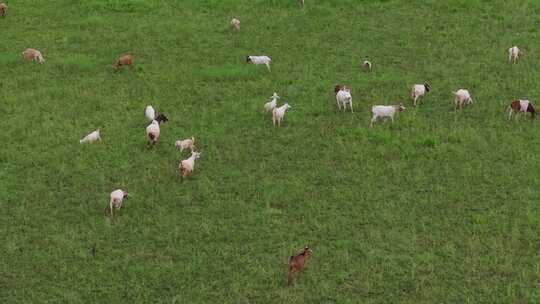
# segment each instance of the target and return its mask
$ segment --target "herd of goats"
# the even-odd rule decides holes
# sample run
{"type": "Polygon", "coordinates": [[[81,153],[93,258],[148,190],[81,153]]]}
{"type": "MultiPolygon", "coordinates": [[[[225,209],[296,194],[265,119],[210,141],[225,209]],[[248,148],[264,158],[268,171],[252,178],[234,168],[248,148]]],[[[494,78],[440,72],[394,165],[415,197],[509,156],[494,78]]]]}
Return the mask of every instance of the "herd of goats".
{"type": "MultiPolygon", "coordinates": [[[[158,114],[151,104],[145,108],[145,117],[150,122],[145,131],[147,141],[149,145],[154,146],[160,137],[160,124],[169,120],[162,112],[158,114]]],[[[180,151],[191,150],[191,156],[179,162],[178,169],[181,175],[185,177],[194,170],[195,160],[199,158],[201,153],[196,151],[195,137],[175,141],[175,145],[180,151]]],[[[303,250],[289,258],[287,284],[292,284],[298,274],[303,271],[306,263],[312,254],[312,250],[306,246],[303,250]]],[[[280,127],[286,112],[291,106],[287,103],[277,107],[278,95],[275,91],[269,102],[264,105],[264,111],[272,113],[272,120],[275,127],[280,127]]],[[[384,119],[389,118],[393,122],[395,113],[405,110],[403,103],[395,105],[375,105],[371,107],[372,116],[370,127],[380,118],[384,119]]],[[[344,85],[336,85],[334,91],[338,109],[346,111],[348,107],[353,113],[353,103],[350,88],[344,85]]],[[[510,119],[513,113],[530,113],[533,118],[536,110],[529,100],[512,100],[508,108],[508,118],[510,119]]],[[[108,207],[112,220],[115,218],[114,211],[121,209],[123,200],[128,196],[128,192],[121,189],[116,189],[110,193],[110,199],[108,207]]],[[[432,89],[430,84],[425,82],[421,84],[413,84],[410,93],[412,104],[415,108],[419,100],[432,89]]],[[[455,109],[462,109],[464,105],[472,104],[473,100],[468,90],[460,89],[452,93],[455,97],[455,109]]],[[[46,61],[39,50],[29,48],[22,52],[23,59],[38,62],[42,64],[46,61]]],[[[265,65],[269,72],[272,59],[268,56],[263,55],[259,56],[246,56],[246,62],[257,65],[265,65]]],[[[123,54],[112,65],[112,70],[117,71],[123,66],[133,66],[133,58],[132,54],[123,54]]],[[[515,45],[508,50],[508,60],[515,65],[524,53],[515,45]]],[[[100,132],[98,128],[81,139],[80,143],[91,143],[101,140],[100,132]]],[[[240,30],[240,20],[233,18],[230,22],[232,30],[240,30]]],[[[0,2],[0,16],[5,16],[8,8],[6,4],[0,2]]],[[[364,61],[362,65],[367,72],[372,72],[372,62],[364,61]]],[[[298,0],[301,6],[304,7],[304,0],[298,0]]]]}

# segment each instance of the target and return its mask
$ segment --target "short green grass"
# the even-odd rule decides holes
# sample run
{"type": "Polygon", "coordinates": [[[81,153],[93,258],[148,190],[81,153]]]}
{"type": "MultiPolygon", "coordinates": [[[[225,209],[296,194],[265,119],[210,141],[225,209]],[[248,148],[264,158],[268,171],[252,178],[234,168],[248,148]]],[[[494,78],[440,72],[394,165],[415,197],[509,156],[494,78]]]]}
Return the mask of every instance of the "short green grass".
{"type": "Polygon", "coordinates": [[[540,105],[539,71],[540,67],[540,1],[424,0],[413,1],[307,0],[304,10],[293,0],[190,0],[164,1],[120,0],[9,1],[9,15],[1,19],[0,140],[0,300],[7,303],[540,303],[539,122],[526,119],[506,121],[505,109],[512,98],[528,98],[540,105]],[[416,110],[410,107],[394,121],[368,128],[371,104],[390,104],[407,98],[410,85],[427,80],[434,88],[416,110]],[[193,175],[183,182],[175,171],[179,160],[186,157],[173,148],[175,139],[194,136],[202,153],[193,175]],[[151,104],[170,117],[157,147],[148,150],[144,137],[144,105],[151,104]],[[314,250],[313,258],[294,287],[284,287],[287,258],[308,243],[314,250]],[[274,129],[261,108],[274,90],[292,105],[282,129],[274,129]],[[122,187],[131,193],[115,224],[103,213],[111,190],[122,187]],[[337,82],[352,86],[355,114],[337,112],[332,89],[337,82]],[[477,103],[461,112],[454,113],[451,91],[468,87],[477,103]],[[135,55],[135,68],[112,73],[109,64],[124,51],[135,55]],[[245,64],[245,55],[267,54],[273,58],[272,70],[245,64]],[[19,53],[29,46],[43,51],[46,64],[23,62],[19,53]],[[527,52],[519,65],[508,65],[506,49],[516,44],[527,52]],[[79,145],[80,136],[101,127],[103,140],[95,145],[79,145]],[[232,33],[227,26],[232,16],[241,19],[242,31],[232,33]],[[359,64],[367,57],[374,63],[373,74],[362,73],[359,64]]]}

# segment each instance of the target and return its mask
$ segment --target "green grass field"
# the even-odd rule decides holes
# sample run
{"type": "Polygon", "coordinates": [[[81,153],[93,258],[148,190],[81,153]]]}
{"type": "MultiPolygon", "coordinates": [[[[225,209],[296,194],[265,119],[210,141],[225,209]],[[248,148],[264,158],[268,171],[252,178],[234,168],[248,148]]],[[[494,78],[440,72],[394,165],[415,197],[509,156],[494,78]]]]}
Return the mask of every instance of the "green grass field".
{"type": "Polygon", "coordinates": [[[10,0],[8,15],[0,20],[0,143],[0,298],[2,303],[536,303],[540,302],[540,155],[539,122],[523,118],[507,122],[505,109],[513,98],[527,98],[540,106],[540,21],[540,1],[531,0],[486,1],[482,0],[307,0],[304,10],[293,0],[179,0],[175,1],[131,0],[10,0]],[[194,136],[202,154],[192,175],[183,182],[176,171],[179,160],[189,156],[174,149],[174,140],[194,136]],[[154,149],[147,148],[143,132],[147,124],[143,112],[148,103],[171,119],[161,128],[161,140],[154,149]],[[309,243],[315,253],[295,286],[285,287],[287,258],[309,243]],[[401,99],[409,107],[394,120],[368,129],[372,104],[393,104],[401,99]],[[270,116],[261,112],[274,90],[292,106],[281,129],[273,129],[270,116]],[[332,88],[336,83],[351,85],[355,113],[338,113],[332,88]],[[104,212],[111,191],[120,187],[131,193],[114,224],[104,212]],[[409,87],[428,80],[433,88],[416,109],[410,108],[409,87]],[[454,112],[452,90],[468,88],[476,103],[460,112],[454,112]],[[112,73],[109,65],[125,51],[135,54],[135,68],[112,73]],[[245,63],[245,56],[266,54],[273,58],[272,71],[245,63]],[[42,50],[46,63],[24,62],[19,53],[29,47],[42,50]],[[526,51],[526,56],[517,66],[507,63],[507,49],[515,44],[526,51]],[[96,128],[102,128],[102,142],[80,146],[78,139],[96,128]],[[233,16],[242,20],[242,30],[233,33],[227,25],[233,16]],[[366,57],[373,62],[374,73],[361,73],[360,64],[366,57]]]}

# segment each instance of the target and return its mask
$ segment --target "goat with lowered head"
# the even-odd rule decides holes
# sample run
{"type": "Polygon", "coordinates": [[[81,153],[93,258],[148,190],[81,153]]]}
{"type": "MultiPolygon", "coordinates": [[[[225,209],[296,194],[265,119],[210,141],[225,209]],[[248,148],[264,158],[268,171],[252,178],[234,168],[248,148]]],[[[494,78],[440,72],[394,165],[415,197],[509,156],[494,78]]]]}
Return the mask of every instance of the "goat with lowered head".
{"type": "Polygon", "coordinates": [[[459,89],[459,90],[455,92],[451,92],[454,94],[455,98],[454,103],[455,101],[455,109],[456,111],[458,107],[461,109],[463,108],[463,105],[472,104],[473,100],[468,90],[464,89],[459,89]]]}
{"type": "Polygon", "coordinates": [[[184,149],[189,149],[192,151],[196,148],[194,144],[195,139],[193,137],[190,138],[182,140],[177,140],[175,143],[175,147],[180,150],[181,153],[184,149]]]}
{"type": "Polygon", "coordinates": [[[307,262],[311,256],[313,252],[307,245],[302,251],[297,254],[290,257],[288,262],[288,266],[287,285],[291,285],[299,274],[303,271],[307,262]]]}
{"type": "Polygon", "coordinates": [[[154,145],[158,141],[160,134],[160,124],[168,121],[168,119],[165,115],[161,114],[159,114],[146,128],[145,132],[148,143],[154,145]]]}
{"type": "Polygon", "coordinates": [[[379,118],[390,118],[393,123],[394,119],[394,115],[398,112],[400,112],[406,109],[401,102],[400,104],[396,105],[388,105],[390,106],[382,105],[378,105],[372,106],[372,117],[370,125],[370,127],[372,127],[374,122],[379,118]]]}
{"type": "Polygon", "coordinates": [[[181,161],[178,167],[178,169],[183,178],[184,177],[185,177],[189,174],[194,170],[195,162],[195,160],[199,158],[201,154],[202,153],[198,152],[192,151],[191,156],[187,159],[181,161]]]}
{"type": "Polygon", "coordinates": [[[520,100],[513,100],[508,108],[509,116],[508,114],[508,119],[510,119],[513,113],[531,113],[531,119],[535,117],[536,112],[534,107],[530,101],[528,100],[524,100],[518,99],[520,100]]]}

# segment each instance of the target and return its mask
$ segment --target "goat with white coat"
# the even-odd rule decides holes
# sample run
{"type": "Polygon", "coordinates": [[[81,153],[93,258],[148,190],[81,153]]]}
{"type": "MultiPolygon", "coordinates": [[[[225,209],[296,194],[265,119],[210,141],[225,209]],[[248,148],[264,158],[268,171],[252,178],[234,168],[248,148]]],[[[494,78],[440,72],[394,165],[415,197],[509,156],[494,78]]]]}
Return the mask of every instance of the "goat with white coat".
{"type": "Polygon", "coordinates": [[[154,145],[158,140],[160,136],[160,124],[168,121],[168,119],[165,115],[161,114],[159,114],[146,128],[145,132],[148,143],[154,145]]]}
{"type": "Polygon", "coordinates": [[[390,118],[393,124],[394,120],[394,116],[396,112],[400,112],[406,109],[401,102],[400,104],[396,105],[388,105],[390,106],[382,105],[378,105],[372,106],[372,117],[370,125],[370,127],[372,127],[374,122],[379,118],[390,118]]]}
{"type": "Polygon", "coordinates": [[[279,128],[281,126],[281,122],[284,118],[285,113],[287,109],[291,108],[291,106],[287,103],[286,103],[280,107],[277,107],[273,109],[272,116],[274,127],[276,127],[276,123],[279,128]]]}
{"type": "Polygon", "coordinates": [[[121,209],[123,201],[123,199],[128,197],[128,192],[125,191],[121,189],[117,189],[113,191],[112,191],[110,195],[110,200],[109,205],[111,217],[114,217],[114,209],[121,209]]]}
{"type": "Polygon", "coordinates": [[[515,64],[517,64],[518,59],[521,57],[522,57],[523,53],[517,46],[515,46],[508,49],[509,58],[509,62],[515,64]]]}
{"type": "Polygon", "coordinates": [[[350,89],[346,86],[336,85],[335,89],[336,95],[336,101],[339,109],[340,111],[343,105],[343,110],[346,111],[347,107],[348,104],[351,110],[351,113],[353,113],[353,110],[352,97],[350,93],[350,89]]]}
{"type": "Polygon", "coordinates": [[[264,106],[265,111],[267,112],[272,111],[275,107],[276,109],[277,103],[277,99],[281,98],[276,94],[278,93],[274,92],[273,96],[271,97],[271,101],[266,103],[264,106]]]}
{"type": "Polygon", "coordinates": [[[198,152],[192,151],[191,156],[187,159],[181,161],[178,168],[180,173],[183,177],[185,177],[194,170],[195,162],[195,160],[199,158],[201,154],[202,153],[198,152]]]}
{"type": "Polygon", "coordinates": [[[149,122],[155,119],[156,117],[156,112],[152,105],[147,105],[147,107],[145,109],[145,116],[149,122]]]}
{"type": "Polygon", "coordinates": [[[98,129],[90,133],[83,138],[79,141],[81,144],[86,143],[92,143],[96,141],[101,140],[100,133],[100,129],[98,129]]]}
{"type": "Polygon", "coordinates": [[[265,55],[261,55],[263,56],[246,56],[246,61],[247,63],[251,63],[256,65],[260,65],[265,64],[269,72],[270,70],[271,58],[265,55]]]}
{"type": "Polygon", "coordinates": [[[422,97],[431,90],[431,86],[426,82],[424,82],[424,84],[414,84],[411,90],[411,97],[413,101],[413,105],[415,108],[417,104],[417,100],[421,97],[422,97]]]}
{"type": "Polygon", "coordinates": [[[463,108],[463,105],[472,104],[473,100],[470,95],[469,91],[465,89],[459,89],[459,90],[455,92],[451,92],[454,94],[455,98],[454,103],[455,101],[455,109],[456,111],[458,107],[461,109],[463,108]]]}
{"type": "Polygon", "coordinates": [[[194,137],[192,137],[187,139],[181,140],[177,140],[175,143],[175,147],[180,150],[181,153],[184,149],[189,149],[193,152],[194,148],[195,150],[195,146],[194,144],[195,140],[194,137]]]}
{"type": "Polygon", "coordinates": [[[238,18],[233,18],[230,23],[232,29],[236,30],[240,30],[240,20],[236,19],[238,18]]]}

